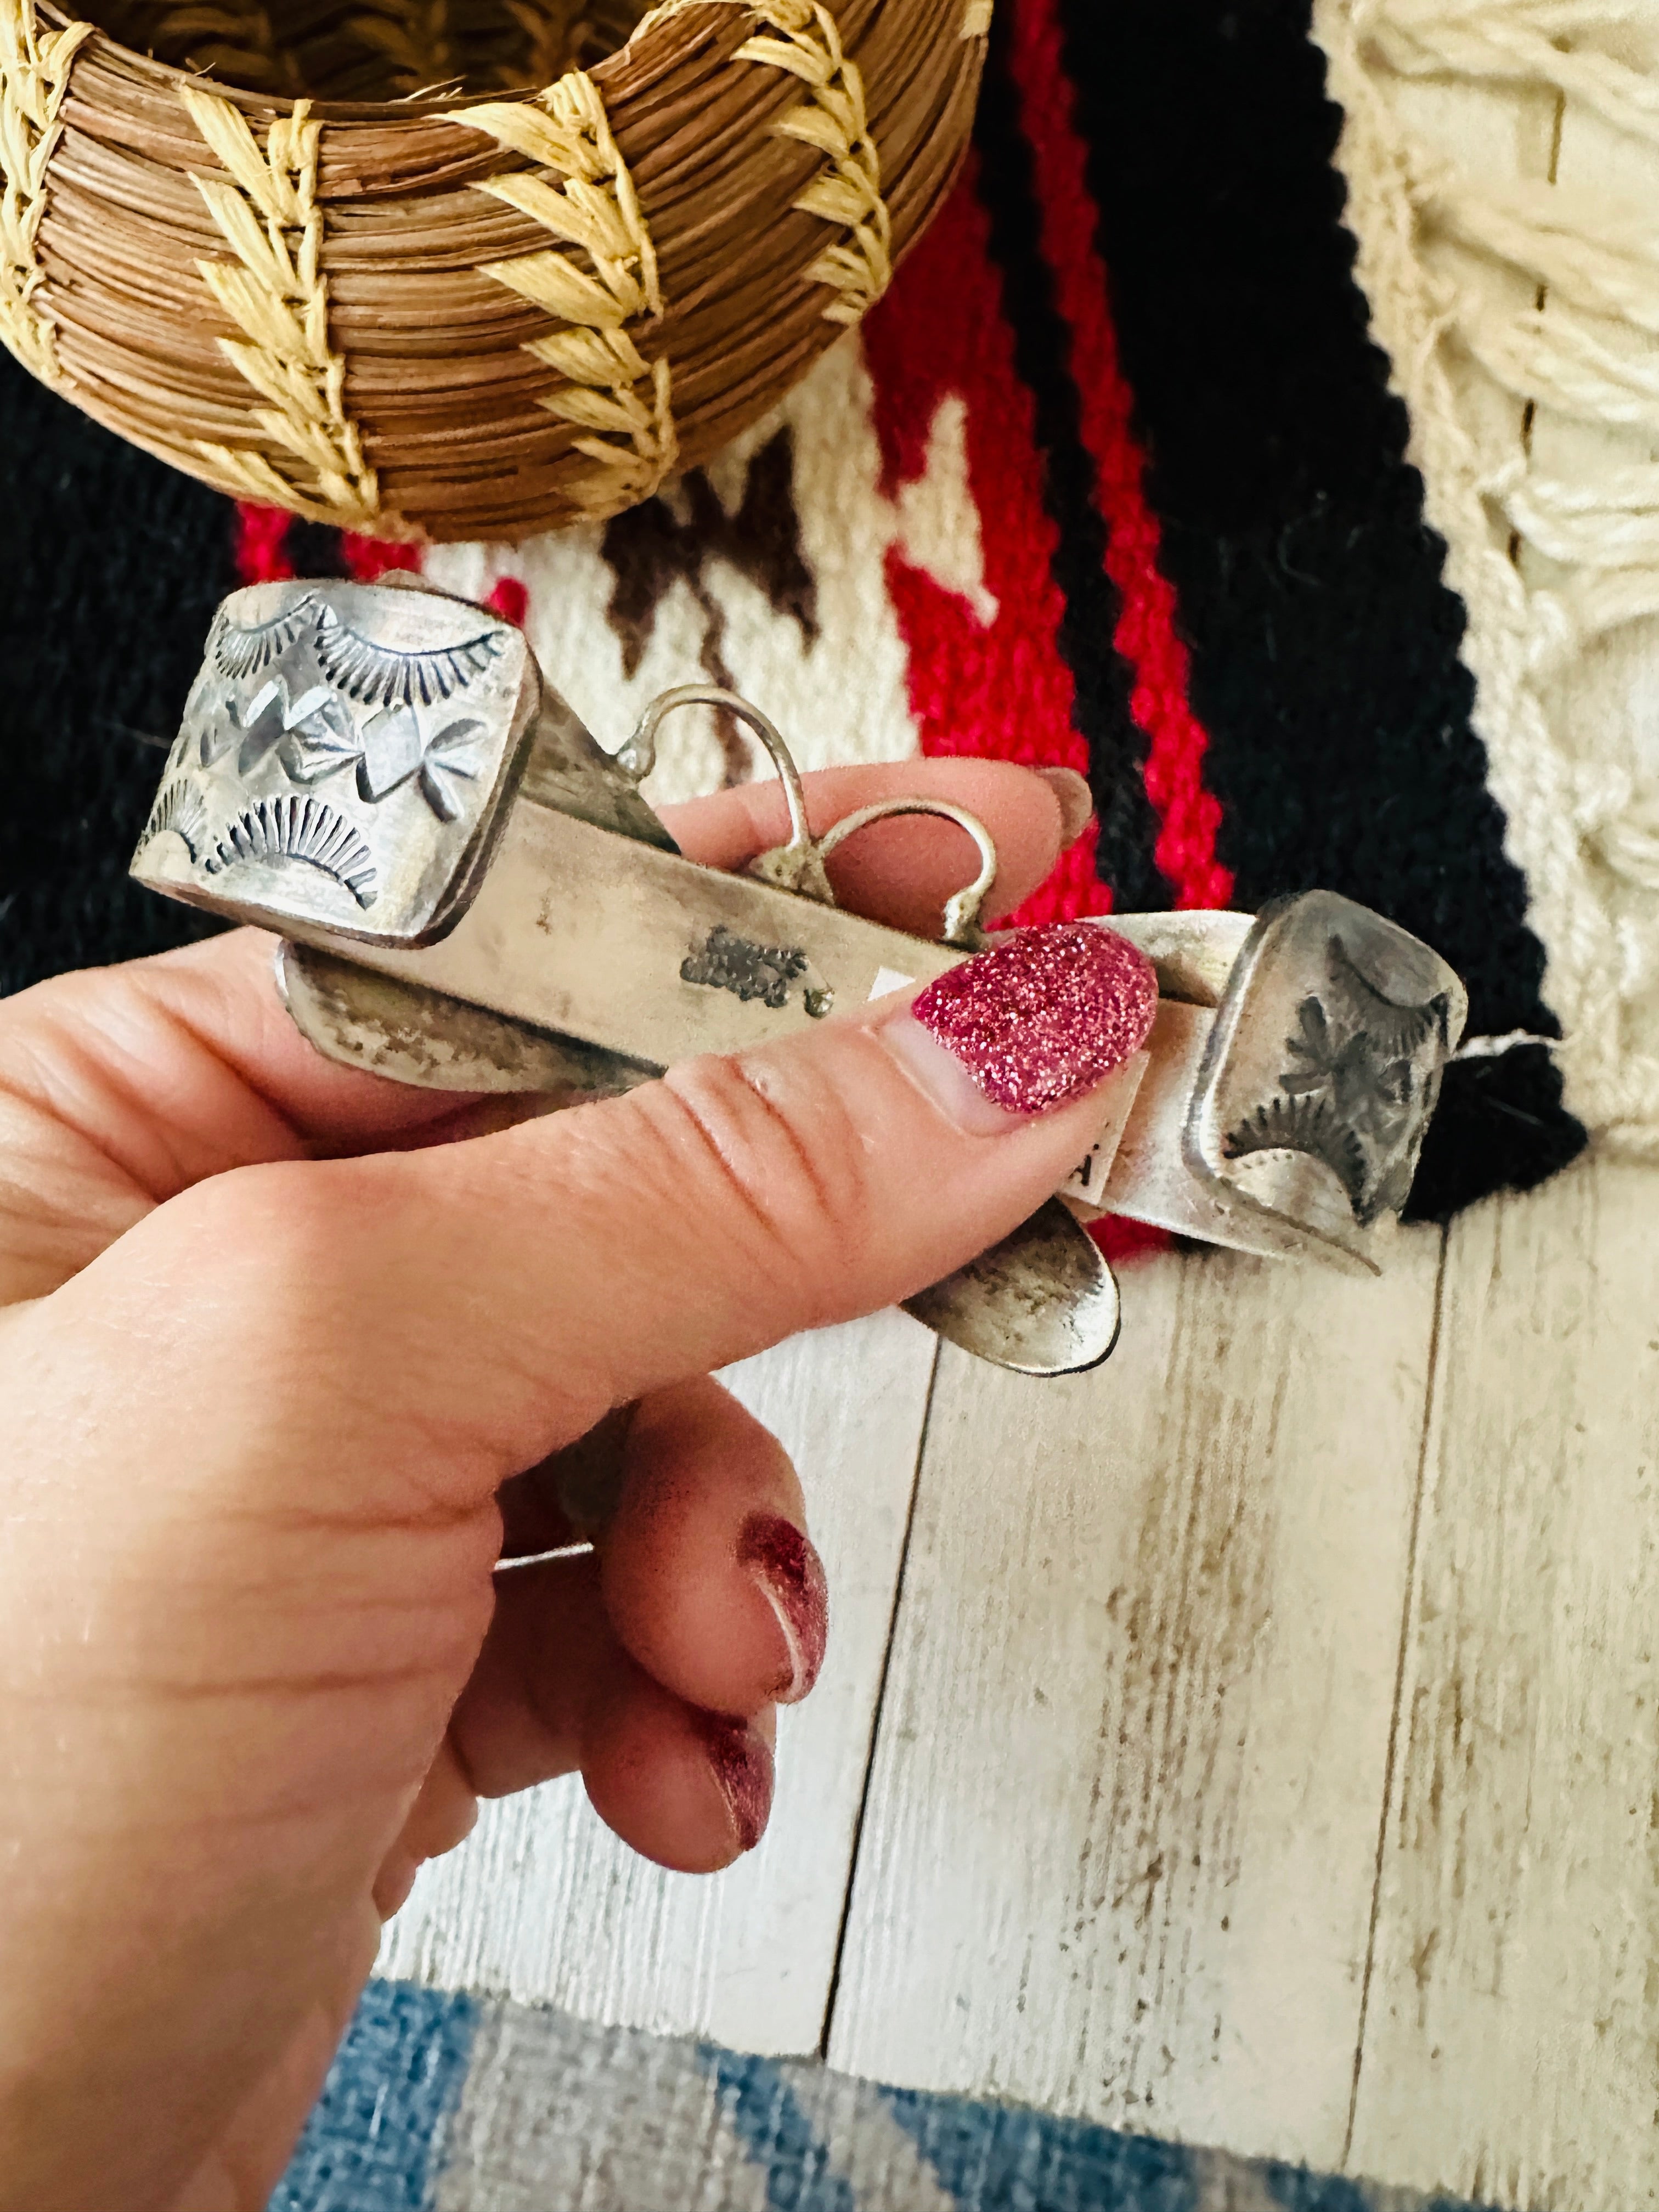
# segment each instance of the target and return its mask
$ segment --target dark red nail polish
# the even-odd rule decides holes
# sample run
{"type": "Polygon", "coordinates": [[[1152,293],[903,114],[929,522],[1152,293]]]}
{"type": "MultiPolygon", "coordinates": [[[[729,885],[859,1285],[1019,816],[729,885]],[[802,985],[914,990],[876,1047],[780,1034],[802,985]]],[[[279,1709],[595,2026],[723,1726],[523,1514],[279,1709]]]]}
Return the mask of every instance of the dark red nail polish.
{"type": "Polygon", "coordinates": [[[828,1593],[823,1567],[815,1548],[801,1531],[781,1516],[756,1513],[744,1522],[738,1539],[738,1559],[754,1577],[775,1611],[786,1647],[786,1662],[772,1693],[779,1703],[793,1703],[806,1696],[815,1683],[823,1661],[828,1633],[828,1593]]]}
{"type": "Polygon", "coordinates": [[[773,1802],[775,1774],[771,1751],[763,1738],[743,1719],[694,1709],[691,1715],[693,1724],[705,1745],[716,1779],[729,1808],[740,1852],[752,1850],[765,1830],[773,1802]]]}
{"type": "Polygon", "coordinates": [[[919,994],[909,1010],[915,1019],[965,1067],[977,1089],[1000,1109],[1030,1115],[1057,1107],[1091,1089],[1145,1044],[1157,1012],[1158,982],[1152,963],[1139,950],[1109,927],[1075,922],[1022,931],[940,976],[919,994]]]}

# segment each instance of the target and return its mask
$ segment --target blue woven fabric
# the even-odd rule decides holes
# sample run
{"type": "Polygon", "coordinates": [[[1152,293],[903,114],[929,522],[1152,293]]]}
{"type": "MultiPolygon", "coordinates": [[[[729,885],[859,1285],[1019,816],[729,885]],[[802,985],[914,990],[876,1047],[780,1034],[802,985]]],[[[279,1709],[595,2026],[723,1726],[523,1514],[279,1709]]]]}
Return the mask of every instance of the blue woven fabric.
{"type": "Polygon", "coordinates": [[[704,2056],[720,2090],[722,2112],[751,2160],[765,2173],[767,2212],[860,2212],[851,2185],[830,2167],[829,2152],[781,2070],[769,2061],[711,2049],[704,2056]]]}
{"type": "Polygon", "coordinates": [[[368,1987],[288,2172],[270,2202],[270,2212],[426,2212],[444,2122],[453,2107],[464,2081],[477,2018],[477,2006],[470,1997],[374,1981],[368,1987]]]}
{"type": "Polygon", "coordinates": [[[1199,2212],[1224,2204],[1238,2212],[1469,2212],[1474,2209],[1273,2162],[1247,2161],[994,2103],[879,2087],[831,2074],[810,2062],[769,2060],[629,2031],[599,2028],[539,2009],[377,1982],[370,1985],[270,2212],[1199,2212]]]}
{"type": "Polygon", "coordinates": [[[1090,2124],[975,2101],[893,2090],[884,2092],[888,2105],[963,2211],[966,2212],[1198,2212],[1198,2186],[1190,2154],[1177,2147],[1090,2124]]]}

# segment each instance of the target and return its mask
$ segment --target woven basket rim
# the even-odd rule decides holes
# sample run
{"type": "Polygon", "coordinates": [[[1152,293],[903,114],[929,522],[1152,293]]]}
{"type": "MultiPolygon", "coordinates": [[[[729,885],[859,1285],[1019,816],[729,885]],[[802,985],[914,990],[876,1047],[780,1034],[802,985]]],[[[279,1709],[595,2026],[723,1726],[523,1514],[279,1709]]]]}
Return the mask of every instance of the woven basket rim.
{"type": "MultiPolygon", "coordinates": [[[[471,106],[532,101],[543,96],[558,79],[509,88],[468,92],[453,89],[382,101],[346,102],[258,92],[204,70],[179,67],[127,45],[89,15],[71,13],[50,0],[35,0],[35,14],[58,30],[88,24],[93,40],[161,87],[201,85],[253,114],[281,118],[301,108],[313,121],[334,125],[370,124],[381,127],[401,121],[453,116],[471,106]]],[[[635,42],[655,32],[667,19],[664,11],[653,7],[622,45],[581,72],[602,84],[635,42]]],[[[674,13],[684,17],[695,9],[726,13],[747,0],[679,0],[674,13]]],[[[577,73],[574,63],[562,76],[577,73]]]]}
{"type": "MultiPolygon", "coordinates": [[[[0,240],[0,337],[43,379],[98,418],[231,494],[383,536],[504,539],[616,515],[711,455],[775,404],[827,345],[880,298],[908,245],[936,209],[964,149],[984,50],[984,0],[590,0],[586,50],[550,6],[550,35],[496,50],[470,89],[441,73],[477,53],[439,34],[394,50],[389,76],[353,57],[334,75],[340,40],[300,14],[273,30],[274,0],[247,0],[259,24],[251,39],[189,46],[121,0],[93,0],[112,27],[70,13],[64,0],[0,0],[27,23],[0,88],[29,156],[21,217],[0,240]],[[262,59],[287,46],[298,63],[264,76],[262,59]],[[307,95],[302,77],[352,97],[307,95]]],[[[523,27],[524,0],[491,0],[523,27]]]]}

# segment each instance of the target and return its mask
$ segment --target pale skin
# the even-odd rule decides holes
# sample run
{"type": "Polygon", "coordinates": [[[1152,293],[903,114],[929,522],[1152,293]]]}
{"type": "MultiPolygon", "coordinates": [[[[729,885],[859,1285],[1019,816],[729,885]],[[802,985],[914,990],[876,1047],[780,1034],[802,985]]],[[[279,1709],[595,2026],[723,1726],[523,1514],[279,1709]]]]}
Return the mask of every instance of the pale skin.
{"type": "MultiPolygon", "coordinates": [[[[579,1768],[599,1814],[640,1852],[691,1872],[726,1864],[742,1843],[696,1723],[699,1711],[740,1717],[769,1739],[776,1697],[800,1686],[775,1610],[738,1560],[736,1534],[758,1511],[806,1526],[794,1469],[709,1372],[795,1332],[878,1308],[941,1276],[1013,1226],[1063,1179],[1099,1120],[1089,1098],[1019,1123],[988,1106],[897,1005],[845,1018],[737,1061],[696,1061],[623,1100],[545,1117],[406,1090],[325,1063],[294,1031],[271,988],[270,939],[243,932],[162,958],[58,980],[0,1006],[0,2212],[256,2212],[280,2175],[393,1911],[422,1862],[457,1844],[478,1802],[579,1768]],[[552,1463],[610,1413],[638,1403],[620,1443],[620,1499],[592,1557],[496,1576],[502,1545],[561,1534],[552,1463]]],[[[1051,787],[1019,769],[963,760],[809,777],[814,826],[898,790],[947,796],[988,820],[1003,855],[998,903],[1012,905],[1045,876],[1060,845],[1061,809],[1051,787]]],[[[966,841],[937,821],[884,823],[836,855],[843,902],[922,932],[963,878],[966,841]]],[[[763,787],[681,809],[672,826],[693,856],[729,868],[783,835],[781,802],[763,787]]]]}

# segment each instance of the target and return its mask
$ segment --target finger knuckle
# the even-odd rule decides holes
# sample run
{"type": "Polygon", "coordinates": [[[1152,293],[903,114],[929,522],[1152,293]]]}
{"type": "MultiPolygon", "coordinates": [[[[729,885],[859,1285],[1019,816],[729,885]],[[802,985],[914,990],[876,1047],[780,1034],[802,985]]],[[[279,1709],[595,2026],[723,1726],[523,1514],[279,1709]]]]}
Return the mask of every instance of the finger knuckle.
{"type": "Polygon", "coordinates": [[[866,1149],[852,1115],[832,1092],[805,1097],[774,1065],[738,1058],[699,1060],[672,1073],[661,1086],[660,1110],[673,1119],[684,1170],[721,1218],[757,1283],[797,1293],[836,1269],[867,1234],[872,1198],[866,1149]]]}
{"type": "Polygon", "coordinates": [[[321,1174],[312,1163],[261,1165],[213,1177],[163,1208],[173,1269],[194,1286],[195,1298],[212,1334],[246,1344],[251,1322],[269,1354],[288,1334],[313,1335],[342,1289],[356,1239],[349,1231],[356,1203],[338,1172],[321,1174]]]}

